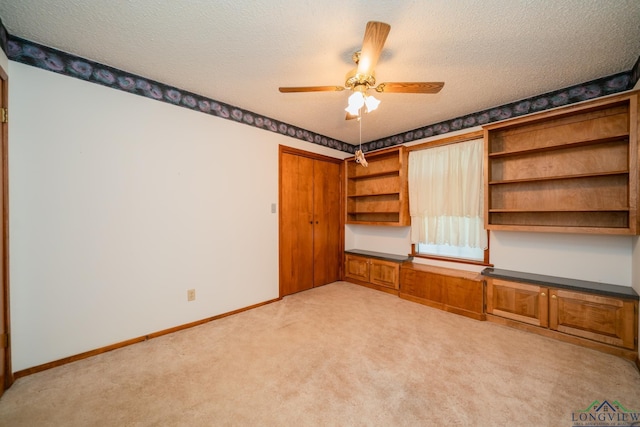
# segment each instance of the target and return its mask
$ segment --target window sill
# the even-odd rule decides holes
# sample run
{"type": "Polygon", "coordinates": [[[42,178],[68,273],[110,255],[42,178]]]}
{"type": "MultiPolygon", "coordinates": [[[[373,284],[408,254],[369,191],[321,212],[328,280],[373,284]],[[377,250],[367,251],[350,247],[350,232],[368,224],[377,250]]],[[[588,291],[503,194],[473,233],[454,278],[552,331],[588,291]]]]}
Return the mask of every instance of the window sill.
{"type": "Polygon", "coordinates": [[[416,253],[412,253],[411,256],[419,258],[435,260],[466,264],[482,266],[493,267],[493,264],[483,261],[466,259],[458,258],[446,257],[442,256],[430,255],[416,253]]]}

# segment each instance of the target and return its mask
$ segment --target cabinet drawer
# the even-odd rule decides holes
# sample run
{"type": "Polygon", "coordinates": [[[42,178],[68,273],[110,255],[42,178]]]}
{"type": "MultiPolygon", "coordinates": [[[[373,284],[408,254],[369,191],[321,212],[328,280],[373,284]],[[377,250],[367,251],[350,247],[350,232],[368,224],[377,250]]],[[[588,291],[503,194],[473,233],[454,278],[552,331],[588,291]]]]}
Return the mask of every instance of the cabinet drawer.
{"type": "Polygon", "coordinates": [[[530,324],[537,326],[548,327],[548,288],[535,285],[490,278],[487,282],[487,313],[530,324]]]}
{"type": "Polygon", "coordinates": [[[557,289],[550,292],[549,312],[550,324],[550,329],[569,334],[629,349],[634,349],[636,332],[635,303],[634,301],[557,289]]]}

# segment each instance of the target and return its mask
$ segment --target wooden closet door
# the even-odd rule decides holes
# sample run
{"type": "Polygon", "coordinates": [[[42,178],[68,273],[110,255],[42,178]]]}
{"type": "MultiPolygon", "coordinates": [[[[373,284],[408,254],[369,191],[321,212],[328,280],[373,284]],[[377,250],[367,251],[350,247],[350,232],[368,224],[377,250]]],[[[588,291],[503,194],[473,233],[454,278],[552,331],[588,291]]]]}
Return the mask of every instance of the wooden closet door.
{"type": "Polygon", "coordinates": [[[334,282],[340,279],[340,262],[342,254],[340,241],[341,235],[340,231],[341,219],[340,205],[341,199],[341,188],[340,165],[320,160],[314,160],[313,204],[314,208],[313,253],[313,271],[314,275],[313,286],[319,286],[334,282]]]}
{"type": "Polygon", "coordinates": [[[313,180],[314,160],[306,157],[286,153],[282,153],[280,159],[280,264],[280,295],[283,296],[308,289],[313,288],[313,180]]]}

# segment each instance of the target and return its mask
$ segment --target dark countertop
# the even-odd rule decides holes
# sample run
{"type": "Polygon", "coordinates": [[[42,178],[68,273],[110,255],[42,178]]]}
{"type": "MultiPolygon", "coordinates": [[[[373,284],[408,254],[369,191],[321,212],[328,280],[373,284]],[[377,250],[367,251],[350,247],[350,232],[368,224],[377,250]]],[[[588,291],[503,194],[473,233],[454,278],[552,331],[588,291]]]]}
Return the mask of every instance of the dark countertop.
{"type": "Polygon", "coordinates": [[[408,255],[400,255],[384,253],[365,250],[355,249],[351,249],[343,251],[347,254],[365,256],[378,259],[402,263],[413,259],[413,257],[408,255]]]}
{"type": "Polygon", "coordinates": [[[587,291],[595,294],[636,300],[640,299],[638,295],[633,288],[624,286],[566,278],[529,273],[498,269],[494,268],[485,268],[481,274],[485,276],[514,281],[554,287],[564,289],[579,291],[587,291]]]}

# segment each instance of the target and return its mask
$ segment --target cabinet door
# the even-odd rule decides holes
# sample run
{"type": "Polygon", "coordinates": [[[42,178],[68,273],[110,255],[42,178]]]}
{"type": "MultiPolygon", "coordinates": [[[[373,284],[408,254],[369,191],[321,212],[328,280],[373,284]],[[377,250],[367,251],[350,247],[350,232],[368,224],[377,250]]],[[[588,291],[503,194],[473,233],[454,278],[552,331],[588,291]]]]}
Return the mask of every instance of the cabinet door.
{"type": "Polygon", "coordinates": [[[535,285],[513,282],[490,278],[487,282],[487,313],[538,326],[548,327],[548,288],[542,287],[535,285]]]}
{"type": "Polygon", "coordinates": [[[370,259],[370,272],[369,279],[371,283],[396,289],[399,289],[399,264],[394,262],[385,261],[376,259],[370,259]]]}
{"type": "Polygon", "coordinates": [[[369,282],[369,263],[367,258],[346,254],[345,257],[345,276],[351,278],[367,282],[369,282]]]}
{"type": "Polygon", "coordinates": [[[281,194],[280,235],[280,294],[283,296],[308,289],[313,288],[313,274],[314,270],[313,257],[313,159],[284,152],[281,157],[281,175],[280,190],[281,194]]]}
{"type": "Polygon", "coordinates": [[[617,346],[634,349],[635,343],[637,321],[635,315],[636,305],[634,301],[564,290],[551,290],[551,295],[549,311],[550,323],[550,328],[557,331],[617,346]]]}
{"type": "Polygon", "coordinates": [[[340,208],[341,196],[340,171],[341,167],[339,164],[315,160],[313,168],[313,286],[320,286],[340,280],[340,261],[342,254],[340,226],[341,212],[340,208]]]}

